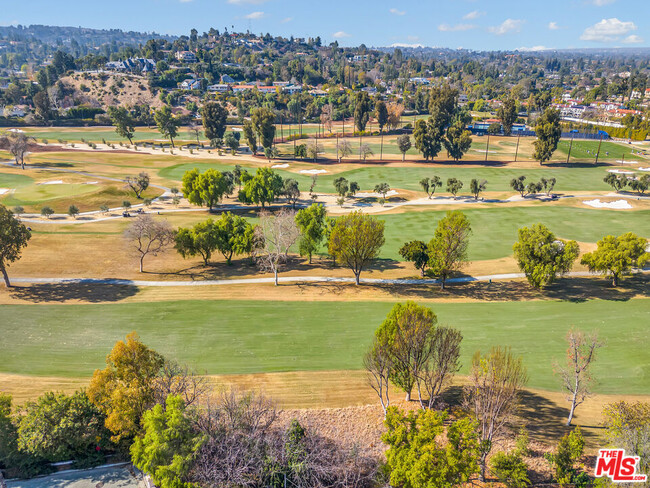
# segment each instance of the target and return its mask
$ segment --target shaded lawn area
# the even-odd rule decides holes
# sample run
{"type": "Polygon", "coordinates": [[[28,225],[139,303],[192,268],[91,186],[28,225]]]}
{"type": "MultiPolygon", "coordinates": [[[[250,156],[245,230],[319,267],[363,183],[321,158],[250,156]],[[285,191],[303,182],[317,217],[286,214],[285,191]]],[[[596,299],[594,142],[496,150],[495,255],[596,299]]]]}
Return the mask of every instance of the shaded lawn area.
{"type": "MultiPolygon", "coordinates": [[[[32,375],[85,376],[104,366],[104,358],[115,342],[135,329],[144,342],[164,354],[211,374],[358,369],[362,367],[362,356],[371,341],[373,333],[391,307],[391,302],[345,302],[197,301],[187,300],[150,303],[67,305],[9,305],[0,307],[0,333],[4,339],[0,342],[0,371],[32,375]]],[[[464,336],[462,351],[462,373],[467,373],[471,355],[478,349],[486,350],[493,345],[511,346],[516,353],[523,355],[530,375],[529,387],[559,390],[559,382],[552,372],[552,360],[564,358],[566,330],[574,326],[585,330],[598,329],[608,345],[600,352],[593,371],[597,383],[595,390],[601,393],[642,393],[650,390],[650,363],[646,357],[650,339],[646,327],[650,320],[650,299],[634,299],[623,302],[594,300],[580,303],[552,301],[473,303],[437,303],[432,306],[441,323],[459,328],[464,336]]]]}

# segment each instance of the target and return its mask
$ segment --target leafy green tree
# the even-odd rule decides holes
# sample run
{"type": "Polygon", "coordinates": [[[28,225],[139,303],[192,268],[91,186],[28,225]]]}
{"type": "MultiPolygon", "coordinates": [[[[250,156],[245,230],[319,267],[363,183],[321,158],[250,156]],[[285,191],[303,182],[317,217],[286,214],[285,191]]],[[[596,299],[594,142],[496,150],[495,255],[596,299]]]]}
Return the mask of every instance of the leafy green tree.
{"type": "Polygon", "coordinates": [[[167,104],[155,112],[154,117],[155,122],[162,136],[170,139],[172,147],[175,147],[173,139],[178,135],[178,129],[180,125],[180,122],[173,114],[171,109],[167,104]]]}
{"type": "Polygon", "coordinates": [[[442,186],[442,182],[440,178],[434,175],[434,176],[430,178],[426,177],[420,181],[420,185],[427,194],[430,200],[435,193],[436,189],[442,186]]]}
{"type": "Polygon", "coordinates": [[[240,132],[231,132],[225,135],[224,142],[227,147],[231,149],[231,154],[235,156],[236,152],[240,145],[240,132]]]}
{"type": "Polygon", "coordinates": [[[629,274],[632,268],[640,268],[650,261],[650,253],[645,250],[648,244],[647,239],[637,236],[631,231],[620,236],[615,236],[609,235],[598,241],[596,250],[582,256],[581,264],[586,265],[591,272],[595,272],[608,273],[612,275],[612,282],[613,286],[617,286],[624,275],[629,274]]]}
{"type": "Polygon", "coordinates": [[[11,286],[7,271],[9,265],[19,259],[23,248],[27,246],[27,244],[31,237],[31,232],[14,216],[12,212],[0,203],[0,270],[3,275],[6,288],[11,286]]]}
{"type": "Polygon", "coordinates": [[[257,149],[258,149],[254,126],[249,120],[245,120],[243,126],[243,131],[244,137],[251,151],[254,155],[257,154],[257,149]]]}
{"type": "Polygon", "coordinates": [[[133,177],[130,176],[125,179],[125,181],[130,188],[135,192],[136,198],[140,199],[142,193],[149,187],[150,179],[148,173],[144,172],[140,172],[137,176],[133,177]]]}
{"type": "Polygon", "coordinates": [[[366,126],[368,122],[371,110],[371,103],[368,93],[360,91],[356,93],[355,100],[354,117],[357,129],[361,132],[365,131],[366,126]]]}
{"type": "Polygon", "coordinates": [[[282,194],[292,205],[294,209],[297,202],[301,195],[298,181],[292,178],[288,178],[283,180],[282,194]]]}
{"type": "Polygon", "coordinates": [[[462,181],[459,180],[455,178],[449,178],[447,181],[447,191],[453,195],[455,200],[456,196],[457,198],[457,193],[462,189],[463,185],[462,181]]]}
{"type": "Polygon", "coordinates": [[[385,101],[380,100],[375,103],[375,113],[378,125],[381,133],[388,121],[389,115],[387,107],[385,101]]]}
{"type": "Polygon", "coordinates": [[[497,116],[501,121],[503,127],[503,131],[506,136],[510,136],[511,134],[513,125],[517,118],[516,100],[510,95],[504,102],[497,110],[497,116]]]}
{"type": "Polygon", "coordinates": [[[359,285],[360,274],[365,267],[378,256],[379,252],[385,241],[384,234],[384,222],[364,214],[360,211],[356,211],[338,218],[329,235],[328,248],[330,255],[334,256],[340,263],[348,267],[353,271],[355,278],[355,283],[359,285]]]}
{"type": "Polygon", "coordinates": [[[445,432],[445,425],[448,421],[448,413],[429,410],[425,410],[417,412],[411,411],[405,414],[394,407],[389,407],[385,422],[387,430],[382,436],[382,441],[389,446],[386,452],[386,466],[391,486],[398,486],[402,488],[451,488],[464,485],[478,472],[478,461],[480,444],[476,431],[476,424],[467,418],[451,422],[446,429],[447,443],[441,444],[438,440],[445,432]]]}
{"type": "Polygon", "coordinates": [[[406,243],[399,249],[399,254],[406,260],[413,263],[416,269],[420,270],[422,278],[425,276],[425,271],[429,263],[429,257],[427,244],[422,241],[414,240],[406,243]]]}
{"type": "Polygon", "coordinates": [[[74,218],[75,220],[79,212],[79,208],[75,205],[70,205],[68,210],[68,214],[69,216],[74,218]]]}
{"type": "Polygon", "coordinates": [[[323,205],[314,203],[308,207],[298,211],[295,217],[295,221],[301,235],[299,243],[299,249],[301,256],[308,255],[310,265],[312,261],[312,254],[319,249],[324,236],[326,224],[326,210],[323,205]]]}
{"type": "Polygon", "coordinates": [[[522,197],[523,197],[526,190],[525,179],[526,181],[526,176],[523,175],[516,178],[511,179],[510,184],[511,188],[516,191],[519,192],[522,197]]]}
{"type": "Polygon", "coordinates": [[[556,183],[556,178],[552,177],[547,179],[543,177],[540,179],[540,183],[541,187],[546,193],[548,195],[552,192],[554,187],[556,183]]]}
{"type": "Polygon", "coordinates": [[[603,181],[611,186],[617,192],[621,191],[625,187],[629,184],[628,178],[624,175],[617,175],[612,173],[608,173],[606,177],[605,177],[603,181]]]}
{"type": "Polygon", "coordinates": [[[492,458],[490,462],[493,474],[508,488],[523,488],[531,484],[527,474],[527,466],[519,452],[515,450],[509,453],[501,452],[496,453],[492,458]]]}
{"type": "Polygon", "coordinates": [[[404,134],[397,137],[397,144],[399,149],[402,154],[402,161],[404,161],[406,152],[410,149],[412,145],[411,142],[410,137],[408,134],[404,134]]]}
{"type": "Polygon", "coordinates": [[[534,224],[531,228],[525,227],[518,230],[518,240],[513,246],[514,254],[520,268],[525,274],[530,284],[535,288],[540,289],[552,284],[558,275],[562,275],[570,271],[579,254],[579,247],[576,241],[566,241],[558,239],[547,227],[540,223],[534,224]]]}
{"type": "Polygon", "coordinates": [[[44,394],[35,401],[26,402],[24,413],[20,418],[18,430],[18,445],[20,449],[50,462],[66,461],[72,459],[79,461],[94,462],[101,461],[100,449],[105,449],[110,446],[109,439],[110,434],[104,426],[105,417],[90,401],[85,392],[80,391],[72,395],[49,392],[44,394]]]}
{"type": "Polygon", "coordinates": [[[482,193],[486,188],[487,184],[487,180],[482,180],[480,181],[476,179],[472,179],[470,183],[470,191],[474,196],[475,200],[477,200],[481,192],[482,193]]]}
{"type": "Polygon", "coordinates": [[[439,87],[435,87],[431,89],[429,97],[429,113],[434,124],[438,129],[441,132],[452,124],[452,120],[457,113],[458,109],[458,91],[447,84],[439,87]]]}
{"type": "Polygon", "coordinates": [[[360,188],[359,184],[355,181],[351,181],[349,184],[349,189],[347,195],[349,197],[354,196],[360,189],[360,188]]]}
{"type": "Polygon", "coordinates": [[[223,139],[226,130],[228,111],[223,105],[218,102],[207,102],[201,110],[202,123],[205,135],[211,142],[212,147],[218,146],[218,141],[223,139]]]}
{"type": "Polygon", "coordinates": [[[222,173],[212,168],[207,169],[202,175],[197,168],[184,172],[182,180],[182,192],[184,196],[190,203],[201,206],[206,205],[210,210],[219,203],[225,194],[229,193],[232,189],[232,182],[222,173]]]}
{"type": "Polygon", "coordinates": [[[41,210],[41,215],[49,219],[51,215],[52,215],[55,213],[53,209],[52,208],[48,206],[44,206],[41,210]]]}
{"type": "Polygon", "coordinates": [[[275,122],[275,114],[268,108],[263,107],[253,110],[251,116],[251,122],[256,133],[265,151],[271,149],[272,147],[276,129],[274,124],[275,122]]]}
{"type": "Polygon", "coordinates": [[[158,404],[144,414],[142,422],[143,426],[143,435],[136,438],[130,449],[133,464],[138,468],[151,476],[153,482],[161,488],[192,488],[197,486],[188,480],[188,475],[198,451],[205,440],[205,436],[198,431],[195,420],[192,413],[188,411],[183,400],[180,396],[169,395],[166,400],[165,405],[158,404]]]}
{"type": "Polygon", "coordinates": [[[283,179],[269,168],[258,168],[254,177],[248,173],[244,173],[241,178],[243,184],[243,188],[239,193],[239,201],[250,204],[252,203],[261,205],[263,209],[267,203],[272,203],[276,198],[282,194],[283,184],[283,179]]]}
{"type": "Polygon", "coordinates": [[[413,133],[416,148],[422,153],[425,160],[434,159],[440,151],[442,147],[442,131],[435,125],[432,123],[431,118],[427,121],[420,119],[416,121],[413,133]]]}
{"type": "Polygon", "coordinates": [[[254,229],[252,225],[243,217],[235,215],[230,212],[225,212],[219,219],[215,221],[213,230],[216,244],[216,249],[220,251],[226,260],[227,264],[230,265],[233,255],[250,254],[252,250],[254,229]]]}
{"type": "Polygon", "coordinates": [[[132,139],[135,132],[135,121],[126,107],[118,107],[110,106],[108,109],[108,113],[115,128],[116,133],[121,137],[128,139],[130,144],[133,143],[132,139]]]}
{"type": "Polygon", "coordinates": [[[630,188],[635,191],[642,195],[647,191],[650,186],[650,175],[646,174],[630,181],[629,184],[630,188]]]}
{"type": "Polygon", "coordinates": [[[533,158],[541,163],[551,159],[553,153],[557,148],[561,136],[560,117],[559,111],[549,107],[537,121],[535,129],[537,140],[533,142],[534,148],[533,158]]]}
{"type": "Polygon", "coordinates": [[[338,177],[334,180],[333,184],[338,194],[342,197],[346,195],[349,189],[349,185],[348,180],[344,177],[340,176],[342,177],[338,177]]]}
{"type": "Polygon", "coordinates": [[[179,228],[175,235],[175,249],[185,258],[200,255],[206,265],[208,264],[213,252],[218,248],[218,238],[214,222],[211,218],[206,221],[197,223],[191,228],[179,228]]]}
{"type": "Polygon", "coordinates": [[[447,133],[444,142],[445,147],[451,157],[456,161],[462,158],[464,154],[468,151],[472,143],[471,132],[465,129],[464,125],[460,124],[455,124],[447,129],[447,133]]]}
{"type": "Polygon", "coordinates": [[[374,192],[377,193],[381,194],[383,199],[385,199],[387,194],[390,190],[390,185],[389,187],[388,183],[383,182],[378,184],[374,187],[374,192]]]}
{"type": "Polygon", "coordinates": [[[584,482],[588,480],[586,473],[581,473],[576,465],[584,453],[585,442],[579,425],[571,432],[564,435],[559,442],[555,453],[546,453],[545,457],[551,464],[555,472],[554,475],[556,482],[562,485],[576,484],[576,486],[584,486],[584,482]]]}
{"type": "Polygon", "coordinates": [[[461,269],[465,264],[467,260],[467,250],[469,242],[469,236],[471,233],[471,228],[468,218],[460,211],[448,211],[445,217],[439,221],[434,236],[428,245],[429,265],[432,273],[440,279],[441,285],[441,290],[445,288],[446,280],[455,272],[461,269]]]}

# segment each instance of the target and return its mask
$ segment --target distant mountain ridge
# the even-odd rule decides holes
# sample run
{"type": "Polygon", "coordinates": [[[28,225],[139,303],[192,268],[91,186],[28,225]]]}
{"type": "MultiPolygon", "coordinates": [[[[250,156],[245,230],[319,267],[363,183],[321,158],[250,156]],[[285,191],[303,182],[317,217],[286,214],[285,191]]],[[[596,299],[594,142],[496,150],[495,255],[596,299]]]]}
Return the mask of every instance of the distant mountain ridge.
{"type": "Polygon", "coordinates": [[[0,26],[0,37],[10,40],[25,40],[34,39],[49,45],[68,44],[75,40],[79,45],[94,46],[100,46],[104,44],[114,42],[124,45],[135,45],[144,44],[150,39],[165,39],[171,41],[176,40],[177,36],[166,35],[153,32],[122,31],[121,29],[97,29],[80,27],[62,26],[34,25],[25,26],[19,25],[12,25],[8,26],[0,26]]]}

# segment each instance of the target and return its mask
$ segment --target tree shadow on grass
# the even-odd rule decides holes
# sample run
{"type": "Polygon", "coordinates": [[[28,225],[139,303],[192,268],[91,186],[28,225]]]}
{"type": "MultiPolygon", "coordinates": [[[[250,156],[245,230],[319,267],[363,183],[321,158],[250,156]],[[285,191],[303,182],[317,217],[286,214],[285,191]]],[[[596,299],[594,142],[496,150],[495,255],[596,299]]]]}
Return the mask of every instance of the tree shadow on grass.
{"type": "Polygon", "coordinates": [[[66,283],[53,283],[33,284],[26,286],[14,286],[9,289],[9,292],[13,298],[37,303],[48,302],[83,301],[95,303],[104,302],[114,302],[122,300],[135,295],[138,291],[138,287],[130,285],[114,285],[98,283],[89,283],[70,282],[66,283]]]}

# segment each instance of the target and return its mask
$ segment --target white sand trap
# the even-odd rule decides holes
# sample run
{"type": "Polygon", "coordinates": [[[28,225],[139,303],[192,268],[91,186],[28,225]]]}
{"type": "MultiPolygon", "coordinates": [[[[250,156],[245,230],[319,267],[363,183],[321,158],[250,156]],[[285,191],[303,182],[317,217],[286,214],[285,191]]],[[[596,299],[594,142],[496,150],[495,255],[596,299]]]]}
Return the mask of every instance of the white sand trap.
{"type": "Polygon", "coordinates": [[[628,164],[633,165],[638,164],[638,161],[631,161],[617,160],[616,162],[620,164],[628,164]]]}
{"type": "Polygon", "coordinates": [[[624,174],[628,175],[635,174],[633,173],[635,172],[631,171],[616,169],[612,169],[608,170],[609,173],[624,174]]]}
{"type": "Polygon", "coordinates": [[[634,208],[625,200],[619,200],[607,202],[604,202],[599,199],[583,201],[584,204],[597,208],[622,209],[629,209],[634,208]]]}
{"type": "Polygon", "coordinates": [[[91,181],[89,182],[84,182],[84,184],[92,185],[96,185],[100,183],[97,181],[91,181]]]}
{"type": "MultiPolygon", "coordinates": [[[[480,149],[474,149],[474,151],[482,153],[484,153],[487,151],[480,149]]],[[[494,153],[498,152],[496,151],[490,150],[492,151],[488,151],[488,153],[494,153]]]]}
{"type": "MultiPolygon", "coordinates": [[[[355,196],[363,198],[379,198],[383,195],[375,192],[368,192],[366,193],[356,193],[355,196]]],[[[399,194],[396,190],[391,190],[386,193],[386,197],[394,196],[399,194]]]]}
{"type": "Polygon", "coordinates": [[[288,168],[289,166],[289,164],[285,163],[283,164],[276,164],[271,166],[271,168],[288,168]]]}
{"type": "Polygon", "coordinates": [[[54,180],[52,181],[42,182],[39,184],[44,185],[52,185],[59,184],[63,184],[65,183],[61,180],[54,180]]]}
{"type": "Polygon", "coordinates": [[[309,170],[300,170],[299,172],[303,174],[320,174],[327,173],[327,171],[322,169],[313,169],[309,170]]]}
{"type": "Polygon", "coordinates": [[[8,129],[9,132],[22,133],[25,131],[15,128],[11,128],[13,129],[8,129]]]}
{"type": "Polygon", "coordinates": [[[650,167],[644,168],[646,167],[639,167],[638,169],[639,171],[650,172],[650,167]]]}
{"type": "Polygon", "coordinates": [[[2,188],[0,188],[0,195],[2,195],[10,192],[11,190],[12,192],[12,189],[2,188]]]}

